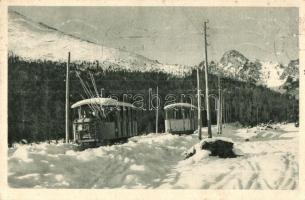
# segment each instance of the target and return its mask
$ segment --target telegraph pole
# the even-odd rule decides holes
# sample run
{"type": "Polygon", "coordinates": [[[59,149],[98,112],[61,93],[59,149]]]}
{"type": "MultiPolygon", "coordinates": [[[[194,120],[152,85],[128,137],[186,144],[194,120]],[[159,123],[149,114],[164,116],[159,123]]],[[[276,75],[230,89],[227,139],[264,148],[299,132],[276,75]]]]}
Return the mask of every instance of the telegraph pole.
{"type": "Polygon", "coordinates": [[[256,107],[256,118],[257,124],[259,124],[258,113],[258,104],[256,107]]]}
{"type": "Polygon", "coordinates": [[[219,75],[218,76],[218,93],[217,108],[217,134],[220,134],[220,106],[221,104],[220,99],[221,101],[220,96],[220,90],[219,86],[220,82],[219,75]]]}
{"type": "Polygon", "coordinates": [[[222,113],[223,111],[222,117],[222,121],[225,125],[227,121],[227,108],[225,102],[225,98],[226,97],[222,96],[222,113]]]}
{"type": "Polygon", "coordinates": [[[199,70],[199,66],[197,69],[197,93],[198,99],[197,101],[198,105],[198,109],[197,107],[198,111],[198,137],[200,141],[202,138],[202,133],[201,129],[202,125],[201,116],[201,96],[200,85],[199,70]]]}
{"type": "Polygon", "coordinates": [[[70,123],[69,125],[70,120],[69,118],[70,112],[70,104],[69,106],[70,99],[69,101],[70,93],[69,89],[70,77],[69,75],[70,71],[70,52],[68,52],[68,59],[66,69],[66,104],[65,115],[66,121],[65,126],[66,124],[65,131],[66,136],[65,141],[66,143],[70,143],[69,142],[70,123]]]}
{"type": "Polygon", "coordinates": [[[217,104],[218,109],[217,112],[218,110],[217,115],[217,126],[218,124],[217,129],[217,134],[218,134],[222,133],[220,131],[220,122],[221,118],[220,114],[221,110],[221,98],[220,83],[220,77],[218,74],[218,106],[217,104]]]}
{"type": "Polygon", "coordinates": [[[210,113],[209,99],[208,82],[208,66],[207,49],[207,36],[206,32],[207,26],[206,28],[207,21],[205,21],[204,24],[204,31],[205,47],[205,84],[206,88],[205,95],[206,101],[207,117],[208,134],[209,139],[210,138],[212,138],[212,132],[211,128],[210,113]]]}
{"type": "Polygon", "coordinates": [[[157,135],[158,131],[158,117],[159,103],[158,89],[158,85],[156,89],[157,96],[157,100],[156,113],[156,129],[155,127],[156,130],[155,131],[157,135]]]}
{"type": "Polygon", "coordinates": [[[222,122],[223,116],[222,118],[223,107],[223,103],[222,92],[220,75],[218,75],[218,83],[219,89],[218,87],[219,92],[218,90],[219,96],[219,130],[218,134],[222,134],[222,122]]]}

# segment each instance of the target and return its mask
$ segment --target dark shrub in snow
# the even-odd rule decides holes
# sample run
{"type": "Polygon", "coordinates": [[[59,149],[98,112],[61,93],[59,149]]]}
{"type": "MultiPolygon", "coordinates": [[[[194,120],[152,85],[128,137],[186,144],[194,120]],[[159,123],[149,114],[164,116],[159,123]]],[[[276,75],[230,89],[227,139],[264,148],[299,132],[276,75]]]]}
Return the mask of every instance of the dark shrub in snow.
{"type": "Polygon", "coordinates": [[[185,157],[185,159],[187,159],[198,153],[200,151],[204,151],[210,152],[209,155],[210,156],[217,156],[221,158],[233,158],[237,157],[233,150],[233,146],[234,144],[232,140],[228,138],[221,137],[218,137],[214,138],[208,138],[203,140],[199,143],[195,145],[187,151],[184,153],[185,157]]]}
{"type": "Polygon", "coordinates": [[[202,141],[201,145],[201,149],[208,150],[211,152],[210,156],[218,156],[221,158],[232,158],[236,157],[236,155],[233,151],[233,141],[231,141],[225,138],[210,138],[202,141]]]}

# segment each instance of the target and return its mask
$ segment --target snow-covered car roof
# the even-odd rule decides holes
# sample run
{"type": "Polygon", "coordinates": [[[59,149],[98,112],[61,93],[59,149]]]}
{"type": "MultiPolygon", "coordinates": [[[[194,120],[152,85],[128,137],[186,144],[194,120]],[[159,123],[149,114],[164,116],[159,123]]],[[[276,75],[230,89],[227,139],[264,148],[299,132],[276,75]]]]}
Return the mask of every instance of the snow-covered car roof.
{"type": "Polygon", "coordinates": [[[103,106],[118,106],[129,107],[136,108],[135,106],[129,103],[125,102],[121,102],[111,98],[92,98],[88,99],[85,99],[77,102],[72,105],[71,108],[75,108],[80,106],[92,104],[97,104],[103,106]]]}
{"type": "Polygon", "coordinates": [[[197,109],[197,107],[191,104],[187,103],[174,103],[176,104],[171,104],[164,107],[165,110],[170,109],[172,109],[178,107],[184,107],[197,109]]]}

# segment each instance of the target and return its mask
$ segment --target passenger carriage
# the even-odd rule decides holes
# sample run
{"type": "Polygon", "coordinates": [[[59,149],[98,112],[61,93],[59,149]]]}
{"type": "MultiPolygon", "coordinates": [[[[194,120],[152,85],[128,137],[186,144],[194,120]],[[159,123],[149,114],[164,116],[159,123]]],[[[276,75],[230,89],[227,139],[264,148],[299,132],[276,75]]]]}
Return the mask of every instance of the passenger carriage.
{"type": "Polygon", "coordinates": [[[112,143],[112,142],[125,140],[138,134],[137,113],[136,107],[129,103],[124,102],[120,102],[114,99],[110,98],[92,98],[90,99],[85,99],[77,102],[70,107],[74,110],[77,116],[73,123],[73,138],[74,142],[79,144],[86,145],[95,146],[112,143]]]}
{"type": "Polygon", "coordinates": [[[197,107],[191,104],[187,103],[174,103],[176,104],[171,104],[164,107],[165,113],[165,131],[169,133],[178,134],[192,134],[197,128],[197,107]]]}

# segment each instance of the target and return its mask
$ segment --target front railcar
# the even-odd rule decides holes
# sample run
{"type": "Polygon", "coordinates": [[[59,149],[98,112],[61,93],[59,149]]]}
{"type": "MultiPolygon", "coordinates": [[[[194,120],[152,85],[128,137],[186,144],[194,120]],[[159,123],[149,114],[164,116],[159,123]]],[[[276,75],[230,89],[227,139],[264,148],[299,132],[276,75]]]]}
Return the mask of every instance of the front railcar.
{"type": "Polygon", "coordinates": [[[89,144],[90,146],[94,146],[104,144],[110,144],[114,142],[120,141],[124,141],[128,138],[137,135],[137,127],[136,114],[135,107],[130,104],[122,102],[119,102],[113,99],[107,98],[95,98],[83,100],[74,104],[71,108],[77,108],[78,117],[74,120],[73,125],[73,130],[74,142],[78,144],[89,144]]]}
{"type": "Polygon", "coordinates": [[[96,126],[97,120],[91,117],[82,117],[84,118],[79,118],[74,120],[73,123],[73,128],[74,142],[78,144],[85,143],[94,143],[98,142],[98,138],[96,132],[96,126]]]}

